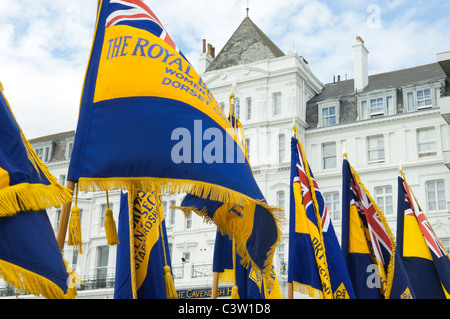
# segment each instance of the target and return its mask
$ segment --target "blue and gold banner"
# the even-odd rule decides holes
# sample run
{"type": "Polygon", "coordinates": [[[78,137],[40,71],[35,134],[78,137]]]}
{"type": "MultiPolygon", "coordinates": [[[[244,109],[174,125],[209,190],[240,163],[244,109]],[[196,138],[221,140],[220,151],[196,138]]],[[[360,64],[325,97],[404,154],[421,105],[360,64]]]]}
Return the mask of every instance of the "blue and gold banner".
{"type": "MultiPolygon", "coordinates": [[[[242,258],[242,263],[246,269],[250,265],[261,271],[266,279],[270,280],[272,260],[274,252],[280,236],[278,224],[273,215],[268,209],[260,204],[248,204],[242,205],[231,203],[225,203],[187,194],[183,200],[179,208],[183,210],[187,213],[193,211],[204,218],[213,222],[217,225],[220,232],[234,238],[235,250],[242,258]]],[[[229,237],[224,239],[229,241],[229,237]]]]}
{"type": "Polygon", "coordinates": [[[0,84],[0,197],[0,217],[7,216],[11,216],[20,211],[30,210],[31,211],[39,211],[51,206],[56,207],[60,207],[72,199],[72,192],[64,187],[58,184],[54,176],[50,174],[47,168],[38,157],[25,137],[18,124],[14,116],[0,84]]]}
{"type": "Polygon", "coordinates": [[[398,201],[397,224],[397,251],[403,263],[414,290],[415,295],[419,299],[450,299],[450,261],[449,256],[421,208],[414,194],[404,178],[404,174],[400,170],[400,176],[398,178],[398,201]]]}
{"type": "Polygon", "coordinates": [[[23,134],[4,95],[2,86],[0,83],[0,275],[6,282],[24,292],[48,298],[74,298],[76,291],[75,287],[69,288],[69,275],[49,220],[44,208],[52,206],[60,207],[72,199],[72,192],[59,184],[39,158],[23,134]]]}
{"type": "Polygon", "coordinates": [[[76,288],[73,286],[68,286],[71,280],[60,250],[57,244],[53,229],[51,225],[45,210],[40,211],[25,211],[17,212],[14,216],[6,217],[0,217],[0,277],[13,287],[17,288],[24,293],[29,293],[51,299],[73,299],[76,294],[76,288]]]}
{"type": "MultiPolygon", "coordinates": [[[[181,53],[156,16],[142,0],[100,0],[93,44],[82,93],[77,130],[67,180],[77,182],[79,190],[90,191],[114,189],[130,190],[134,188],[146,191],[158,188],[164,193],[186,193],[222,203],[230,210],[237,204],[250,211],[247,225],[242,228],[248,231],[252,229],[253,217],[263,210],[271,228],[274,220],[272,209],[266,202],[254,178],[245,153],[245,149],[227,118],[202,79],[181,53]]],[[[254,260],[245,249],[257,249],[255,244],[250,244],[247,240],[251,235],[238,235],[242,241],[241,251],[248,262],[252,259],[259,267],[270,264],[270,251],[277,241],[272,241],[261,260],[254,260]]],[[[240,232],[229,220],[230,213],[210,218],[222,229],[229,233],[240,232]]]]}
{"type": "Polygon", "coordinates": [[[264,278],[261,270],[251,265],[244,267],[241,262],[242,258],[236,252],[232,245],[236,244],[227,236],[217,231],[214,250],[213,265],[213,272],[218,272],[220,275],[220,282],[233,282],[237,288],[237,293],[234,297],[241,299],[282,299],[282,295],[276,274],[275,267],[271,264],[269,278],[264,278]]]}
{"type": "Polygon", "coordinates": [[[333,299],[346,299],[355,298],[351,282],[335,232],[322,195],[309,167],[301,143],[293,136],[291,142],[291,182],[290,205],[290,229],[289,248],[288,281],[293,284],[294,290],[309,295],[314,298],[333,299]]]}
{"type": "Polygon", "coordinates": [[[114,299],[133,299],[133,294],[132,277],[135,276],[135,282],[137,295],[137,299],[168,299],[167,295],[164,276],[166,266],[170,267],[171,262],[165,224],[163,207],[159,198],[160,194],[153,192],[147,193],[139,190],[132,204],[132,213],[129,209],[128,194],[122,192],[121,199],[118,234],[120,242],[117,247],[116,272],[114,299]],[[132,244],[134,255],[134,260],[130,260],[130,238],[132,239],[132,244]],[[132,236],[130,237],[130,219],[131,217],[134,232],[132,236]],[[135,272],[130,271],[133,264],[135,272]]]}
{"type": "Polygon", "coordinates": [[[343,162],[342,205],[342,249],[356,296],[360,299],[415,299],[414,292],[400,257],[396,250],[395,239],[383,213],[376,204],[365,187],[356,171],[351,167],[346,157],[343,162]]]}

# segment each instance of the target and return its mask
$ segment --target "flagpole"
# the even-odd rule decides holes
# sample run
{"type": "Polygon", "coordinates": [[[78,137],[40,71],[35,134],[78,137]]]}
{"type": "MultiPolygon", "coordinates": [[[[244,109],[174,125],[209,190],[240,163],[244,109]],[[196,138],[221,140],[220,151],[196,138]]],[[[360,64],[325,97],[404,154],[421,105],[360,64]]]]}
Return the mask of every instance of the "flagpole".
{"type": "Polygon", "coordinates": [[[211,299],[217,299],[218,284],[219,280],[219,272],[214,272],[213,275],[212,291],[211,295],[211,299]]]}
{"type": "MultiPolygon", "coordinates": [[[[70,215],[70,209],[73,201],[69,201],[71,202],[66,203],[62,208],[59,224],[56,237],[58,245],[61,251],[63,250],[64,246],[66,233],[67,231],[68,223],[70,215]]],[[[73,192],[73,191],[75,187],[75,182],[73,181],[69,181],[69,179],[66,183],[66,188],[67,188],[73,192]]]]}
{"type": "Polygon", "coordinates": [[[293,299],[293,284],[292,282],[288,282],[288,299],[293,299]]]}

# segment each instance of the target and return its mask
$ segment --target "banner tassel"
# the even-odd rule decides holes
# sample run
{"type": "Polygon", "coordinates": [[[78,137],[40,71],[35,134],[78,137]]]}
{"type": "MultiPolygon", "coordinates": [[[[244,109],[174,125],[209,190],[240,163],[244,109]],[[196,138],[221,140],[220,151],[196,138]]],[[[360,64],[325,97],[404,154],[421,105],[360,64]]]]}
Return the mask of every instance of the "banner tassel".
{"type": "Polygon", "coordinates": [[[162,244],[164,259],[165,266],[163,267],[164,273],[164,280],[167,298],[168,299],[179,299],[175,288],[173,276],[172,275],[170,266],[168,265],[166,251],[163,228],[162,226],[163,218],[160,217],[165,213],[161,214],[161,210],[163,210],[162,204],[160,198],[160,192],[156,193],[157,203],[157,215],[159,226],[160,233],[162,244]]]}
{"type": "Polygon", "coordinates": [[[76,185],[75,198],[75,205],[72,207],[70,220],[69,223],[69,228],[68,245],[70,246],[74,246],[74,250],[79,252],[81,255],[82,251],[81,226],[80,214],[80,210],[77,206],[78,190],[78,185],[76,185]]]}
{"type": "Polygon", "coordinates": [[[107,204],[107,208],[105,211],[105,215],[104,226],[108,245],[114,246],[115,245],[119,244],[119,241],[117,231],[116,224],[113,217],[113,213],[109,206],[108,190],[107,192],[106,190],[107,204]]]}
{"type": "Polygon", "coordinates": [[[238,291],[238,287],[236,283],[236,259],[235,242],[234,237],[233,235],[232,246],[233,264],[234,273],[235,273],[232,291],[230,299],[240,299],[239,293],[238,291]]]}

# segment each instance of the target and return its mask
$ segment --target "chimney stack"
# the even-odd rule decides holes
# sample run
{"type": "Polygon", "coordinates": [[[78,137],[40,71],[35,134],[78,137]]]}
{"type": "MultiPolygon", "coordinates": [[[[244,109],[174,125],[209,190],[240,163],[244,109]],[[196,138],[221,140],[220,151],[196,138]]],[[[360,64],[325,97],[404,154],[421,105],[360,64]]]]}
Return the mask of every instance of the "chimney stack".
{"type": "Polygon", "coordinates": [[[369,52],[365,46],[363,40],[359,35],[356,38],[357,44],[353,45],[354,61],[354,88],[356,92],[362,91],[367,87],[368,83],[368,56],[369,52]]]}
{"type": "Polygon", "coordinates": [[[203,39],[203,50],[199,60],[199,65],[198,70],[199,74],[200,74],[204,73],[212,62],[215,56],[215,49],[210,43],[206,44],[206,39],[203,39]]]}

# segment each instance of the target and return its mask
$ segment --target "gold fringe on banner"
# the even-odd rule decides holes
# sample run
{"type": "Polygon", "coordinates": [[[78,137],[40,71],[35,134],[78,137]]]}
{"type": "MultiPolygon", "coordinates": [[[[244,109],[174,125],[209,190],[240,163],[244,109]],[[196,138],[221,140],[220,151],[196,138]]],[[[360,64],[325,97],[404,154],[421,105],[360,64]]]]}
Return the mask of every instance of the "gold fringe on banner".
{"type": "MultiPolygon", "coordinates": [[[[128,190],[130,195],[130,190],[140,189],[145,192],[150,192],[157,188],[162,193],[187,193],[192,195],[226,203],[231,203],[245,205],[257,204],[268,210],[274,218],[277,229],[277,239],[267,254],[267,259],[264,265],[264,270],[260,269],[251,259],[247,252],[244,239],[235,234],[236,246],[237,253],[242,257],[242,265],[247,268],[250,263],[257,269],[261,270],[264,278],[271,283],[271,265],[276,246],[278,245],[280,239],[282,218],[273,214],[281,210],[280,208],[268,205],[265,201],[255,199],[236,191],[231,190],[222,186],[210,184],[205,182],[186,180],[180,180],[164,178],[153,178],[147,177],[137,178],[133,177],[127,178],[123,177],[121,178],[79,178],[78,185],[81,191],[128,190]]],[[[173,208],[179,209],[188,214],[193,211],[207,222],[215,223],[205,212],[199,210],[194,207],[183,207],[173,206],[173,208]]],[[[217,225],[221,231],[231,236],[234,235],[229,225],[217,225]]]]}
{"type": "Polygon", "coordinates": [[[0,260],[0,276],[11,286],[25,293],[29,293],[38,296],[42,296],[48,299],[74,299],[76,294],[76,289],[68,289],[67,293],[64,293],[62,289],[50,280],[40,275],[6,261],[0,260]]]}

